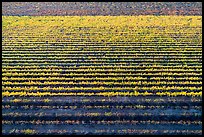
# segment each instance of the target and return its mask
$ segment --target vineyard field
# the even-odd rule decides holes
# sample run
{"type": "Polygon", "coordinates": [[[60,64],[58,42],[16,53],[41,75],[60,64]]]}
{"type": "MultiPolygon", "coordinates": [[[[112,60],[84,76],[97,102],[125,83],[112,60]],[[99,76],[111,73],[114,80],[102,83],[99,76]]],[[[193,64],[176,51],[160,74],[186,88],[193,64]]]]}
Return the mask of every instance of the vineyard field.
{"type": "Polygon", "coordinates": [[[156,135],[202,135],[202,16],[146,16],[2,16],[2,133],[5,135],[16,135],[33,134],[50,135],[56,134],[69,135],[74,134],[81,135],[86,134],[101,135],[156,135]]]}

